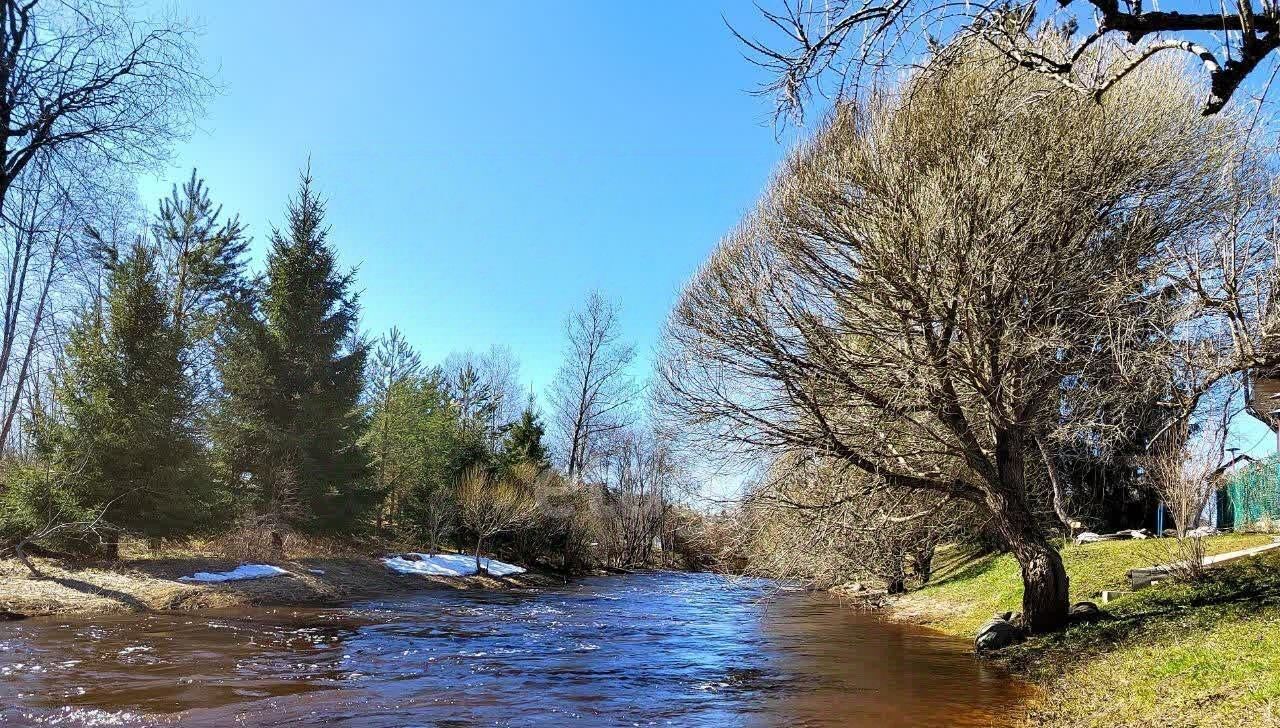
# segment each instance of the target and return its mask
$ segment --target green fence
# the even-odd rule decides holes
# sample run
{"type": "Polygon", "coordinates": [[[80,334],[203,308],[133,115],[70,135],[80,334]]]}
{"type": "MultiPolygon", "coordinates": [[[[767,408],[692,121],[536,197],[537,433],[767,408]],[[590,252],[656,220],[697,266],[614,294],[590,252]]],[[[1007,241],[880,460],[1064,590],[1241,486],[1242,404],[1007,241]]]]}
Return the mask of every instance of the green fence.
{"type": "Polygon", "coordinates": [[[1257,461],[1233,474],[1226,487],[1226,491],[1232,514],[1232,523],[1236,529],[1246,529],[1261,525],[1271,527],[1280,524],[1280,457],[1273,456],[1265,460],[1257,461]]]}

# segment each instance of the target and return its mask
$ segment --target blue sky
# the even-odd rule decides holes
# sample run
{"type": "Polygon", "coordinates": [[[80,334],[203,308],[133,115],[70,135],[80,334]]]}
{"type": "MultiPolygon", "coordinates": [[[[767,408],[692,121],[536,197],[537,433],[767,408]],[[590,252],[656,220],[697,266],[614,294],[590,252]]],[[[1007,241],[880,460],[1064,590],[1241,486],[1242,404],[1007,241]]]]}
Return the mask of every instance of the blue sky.
{"type": "Polygon", "coordinates": [[[594,287],[623,303],[626,333],[644,353],[643,374],[664,317],[682,284],[756,198],[787,145],[775,139],[767,101],[747,93],[760,79],[724,26],[723,16],[751,25],[756,15],[750,3],[674,2],[365,2],[354,13],[349,3],[237,1],[179,3],[175,8],[204,27],[199,47],[223,89],[190,141],[178,146],[171,171],[141,184],[142,200],[149,205],[196,166],[226,210],[239,212],[254,236],[255,255],[262,256],[270,225],[281,222],[300,167],[310,158],[316,182],[328,198],[331,238],[346,265],[358,265],[366,330],[377,334],[397,324],[430,362],[452,351],[508,344],[521,359],[524,382],[542,390],[558,366],[564,315],[594,287]]]}
{"type": "MultiPolygon", "coordinates": [[[[200,21],[202,53],[223,91],[210,105],[200,130],[178,147],[169,173],[141,181],[142,200],[150,204],[196,166],[226,210],[240,213],[255,238],[255,255],[261,257],[271,223],[279,223],[308,156],[318,185],[328,197],[332,239],[346,264],[359,266],[365,329],[376,335],[397,324],[430,362],[440,361],[451,351],[509,345],[521,359],[523,382],[542,392],[559,364],[563,317],[594,287],[623,303],[626,334],[642,351],[636,374],[646,375],[660,326],[681,285],[755,200],[790,142],[776,139],[767,100],[747,93],[762,79],[723,24],[726,18],[748,33],[758,29],[757,13],[749,2],[512,2],[465,3],[368,1],[359,7],[329,2],[177,2],[176,11],[200,21]]],[[[1274,452],[1274,439],[1262,425],[1242,415],[1235,429],[1237,445],[1260,456],[1274,452]]]]}

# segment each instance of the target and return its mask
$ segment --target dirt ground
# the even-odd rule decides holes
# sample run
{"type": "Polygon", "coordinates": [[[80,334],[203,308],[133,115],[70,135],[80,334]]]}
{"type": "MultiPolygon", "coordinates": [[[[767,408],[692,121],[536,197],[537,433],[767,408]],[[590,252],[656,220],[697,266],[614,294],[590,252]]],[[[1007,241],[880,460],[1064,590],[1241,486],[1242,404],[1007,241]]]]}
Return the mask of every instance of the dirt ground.
{"type": "Polygon", "coordinates": [[[549,575],[525,574],[502,578],[486,576],[440,577],[398,574],[387,569],[378,558],[351,555],[309,558],[287,561],[263,561],[287,570],[288,574],[275,577],[210,584],[185,583],[177,579],[200,571],[215,572],[232,570],[242,562],[216,557],[162,555],[158,557],[127,558],[116,563],[86,563],[35,557],[30,560],[41,574],[34,575],[16,559],[0,559],[0,612],[21,616],[161,610],[186,610],[254,605],[298,605],[336,602],[384,594],[429,589],[516,588],[560,583],[564,580],[549,575]]]}

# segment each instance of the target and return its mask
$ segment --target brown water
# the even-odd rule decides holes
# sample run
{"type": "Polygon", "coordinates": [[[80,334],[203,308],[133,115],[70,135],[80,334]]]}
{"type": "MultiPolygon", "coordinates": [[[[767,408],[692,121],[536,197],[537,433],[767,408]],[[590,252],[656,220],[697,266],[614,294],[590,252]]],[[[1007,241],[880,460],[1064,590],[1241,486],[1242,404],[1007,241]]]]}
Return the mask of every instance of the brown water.
{"type": "Polygon", "coordinates": [[[393,726],[845,726],[1001,726],[1019,716],[1025,687],[970,655],[968,644],[915,628],[881,622],[823,595],[780,591],[766,583],[727,580],[713,575],[650,574],[590,579],[560,588],[510,592],[426,592],[402,599],[361,602],[342,609],[250,609],[210,613],[163,613],[70,619],[36,619],[0,625],[0,725],[393,726]]]}

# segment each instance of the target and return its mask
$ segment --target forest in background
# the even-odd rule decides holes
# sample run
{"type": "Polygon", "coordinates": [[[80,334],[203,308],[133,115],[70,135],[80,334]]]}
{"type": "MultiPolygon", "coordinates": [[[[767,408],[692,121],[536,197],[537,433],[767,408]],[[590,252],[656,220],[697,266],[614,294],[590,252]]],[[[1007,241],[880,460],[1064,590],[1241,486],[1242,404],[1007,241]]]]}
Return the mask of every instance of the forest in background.
{"type": "Polygon", "coordinates": [[[247,258],[252,231],[220,206],[195,170],[149,213],[133,197],[136,176],[163,168],[174,143],[189,134],[215,89],[194,46],[194,28],[177,18],[141,19],[114,2],[0,3],[0,88],[0,253],[4,303],[0,352],[0,549],[20,556],[43,548],[116,558],[122,538],[144,539],[154,547],[198,538],[279,556],[294,538],[330,539],[409,548],[500,549],[526,562],[561,568],[644,565],[677,548],[676,521],[695,514],[680,504],[689,470],[647,423],[643,387],[632,371],[636,349],[620,338],[619,304],[594,291],[565,320],[564,360],[545,407],[520,385],[517,355],[502,344],[427,364],[396,328],[377,337],[360,330],[356,273],[338,259],[325,218],[325,202],[306,168],[279,227],[268,231],[265,269],[253,271],[247,258]]]}

